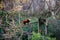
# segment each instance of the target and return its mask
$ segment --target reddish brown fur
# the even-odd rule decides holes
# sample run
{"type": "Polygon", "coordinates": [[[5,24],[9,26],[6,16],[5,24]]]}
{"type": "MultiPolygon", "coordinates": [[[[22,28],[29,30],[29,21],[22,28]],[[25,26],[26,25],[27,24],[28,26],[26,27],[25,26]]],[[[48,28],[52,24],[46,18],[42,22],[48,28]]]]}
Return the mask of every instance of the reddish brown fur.
{"type": "Polygon", "coordinates": [[[29,21],[31,20],[27,19],[23,21],[24,26],[25,24],[31,22],[29,21]]]}

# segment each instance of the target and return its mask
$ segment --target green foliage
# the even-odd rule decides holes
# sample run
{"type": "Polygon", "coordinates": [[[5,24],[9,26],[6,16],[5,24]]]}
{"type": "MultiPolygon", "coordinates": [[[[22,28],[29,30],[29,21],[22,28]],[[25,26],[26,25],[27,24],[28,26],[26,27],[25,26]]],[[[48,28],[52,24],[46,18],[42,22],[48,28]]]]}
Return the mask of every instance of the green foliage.
{"type": "Polygon", "coordinates": [[[38,31],[37,24],[38,23],[33,23],[32,26],[32,31],[37,32],[38,31]]]}
{"type": "Polygon", "coordinates": [[[47,19],[49,19],[48,22],[49,20],[48,27],[48,34],[51,35],[49,34],[54,34],[59,30],[60,32],[60,20],[56,19],[53,19],[52,17],[47,19]]]}
{"type": "Polygon", "coordinates": [[[33,34],[31,40],[56,40],[56,38],[52,38],[48,36],[44,36],[39,33],[32,32],[33,34]]]}
{"type": "Polygon", "coordinates": [[[41,35],[42,34],[33,32],[32,39],[30,40],[40,40],[41,36],[41,35]]]}
{"type": "MultiPolygon", "coordinates": [[[[29,31],[29,30],[35,31],[33,32],[33,35],[32,35],[31,40],[44,40],[47,39],[47,40],[55,40],[55,38],[52,38],[48,36],[43,36],[40,33],[34,33],[38,31],[38,28],[37,28],[38,27],[37,21],[38,21],[37,18],[35,18],[30,20],[31,22],[30,22],[32,26],[32,29],[30,28],[31,26],[30,25],[26,25],[27,27],[23,28],[24,31],[29,31]]],[[[7,20],[10,23],[10,22],[13,22],[11,21],[13,17],[14,22],[16,27],[17,26],[18,27],[19,26],[19,17],[18,17],[19,13],[8,13],[8,14],[4,12],[0,11],[0,16],[5,16],[2,18],[2,22],[5,26],[4,27],[6,26],[6,27],[9,27],[10,25],[6,23],[6,15],[5,14],[7,14],[8,15],[7,20]],[[9,15],[8,14],[9,14],[9,15]]],[[[56,30],[56,28],[54,28],[54,25],[50,23],[49,25],[49,28],[48,28],[49,30],[48,30],[51,33],[57,32],[55,31],[56,30]],[[53,30],[53,29],[55,29],[53,30]]],[[[25,18],[29,18],[26,16],[26,14],[23,13],[21,13],[21,15],[20,15],[20,21],[24,20],[25,18]]],[[[47,14],[46,12],[43,16],[46,18],[52,14],[47,14]],[[46,14],[48,15],[46,16],[46,14]],[[46,16],[46,17],[45,16],[46,16]]],[[[21,33],[19,32],[16,33],[17,36],[20,36],[21,33]]],[[[44,27],[45,25],[43,25],[41,26],[41,29],[43,29],[44,30],[44,27]]],[[[57,21],[59,26],[60,21],[57,21]]],[[[60,29],[59,27],[58,27],[60,29]]],[[[41,16],[42,17],[42,16],[41,16]]],[[[52,19],[52,18],[51,18],[52,19]]]]}
{"type": "Polygon", "coordinates": [[[49,40],[56,40],[56,38],[52,38],[47,36],[46,39],[49,40]]]}
{"type": "Polygon", "coordinates": [[[6,13],[4,11],[0,11],[0,16],[3,17],[6,13]]]}

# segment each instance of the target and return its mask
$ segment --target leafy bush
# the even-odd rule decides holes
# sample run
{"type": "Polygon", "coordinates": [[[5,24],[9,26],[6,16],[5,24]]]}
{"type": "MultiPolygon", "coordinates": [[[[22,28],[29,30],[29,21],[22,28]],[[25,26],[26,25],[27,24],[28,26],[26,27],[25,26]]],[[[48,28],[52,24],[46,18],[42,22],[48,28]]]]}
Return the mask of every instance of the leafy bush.
{"type": "Polygon", "coordinates": [[[30,40],[38,40],[42,39],[41,36],[41,35],[42,34],[38,33],[33,32],[32,39],[30,40]]]}
{"type": "Polygon", "coordinates": [[[32,32],[33,34],[31,40],[57,40],[54,38],[52,38],[48,36],[44,36],[39,33],[32,32]]]}
{"type": "Polygon", "coordinates": [[[48,35],[52,37],[52,36],[56,37],[56,39],[60,40],[59,36],[60,38],[60,20],[58,19],[54,19],[51,17],[49,18],[48,19],[48,27],[47,32],[48,30],[48,35]]]}

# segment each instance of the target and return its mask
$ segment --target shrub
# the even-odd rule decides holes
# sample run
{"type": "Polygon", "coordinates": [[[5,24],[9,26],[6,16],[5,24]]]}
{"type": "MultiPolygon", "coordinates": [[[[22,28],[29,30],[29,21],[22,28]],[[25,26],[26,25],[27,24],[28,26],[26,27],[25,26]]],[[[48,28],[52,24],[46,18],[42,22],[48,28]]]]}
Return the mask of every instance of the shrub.
{"type": "Polygon", "coordinates": [[[39,33],[32,32],[32,36],[31,40],[56,40],[56,38],[52,38],[48,36],[44,36],[39,33]]]}

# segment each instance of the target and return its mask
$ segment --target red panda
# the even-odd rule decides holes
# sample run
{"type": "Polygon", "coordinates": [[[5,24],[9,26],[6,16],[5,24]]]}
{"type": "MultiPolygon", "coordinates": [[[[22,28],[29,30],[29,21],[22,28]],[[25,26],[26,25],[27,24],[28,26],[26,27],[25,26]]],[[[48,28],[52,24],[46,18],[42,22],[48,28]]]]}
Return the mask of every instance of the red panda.
{"type": "Polygon", "coordinates": [[[30,22],[30,20],[28,19],[24,20],[23,19],[23,23],[24,25],[30,22]]]}

